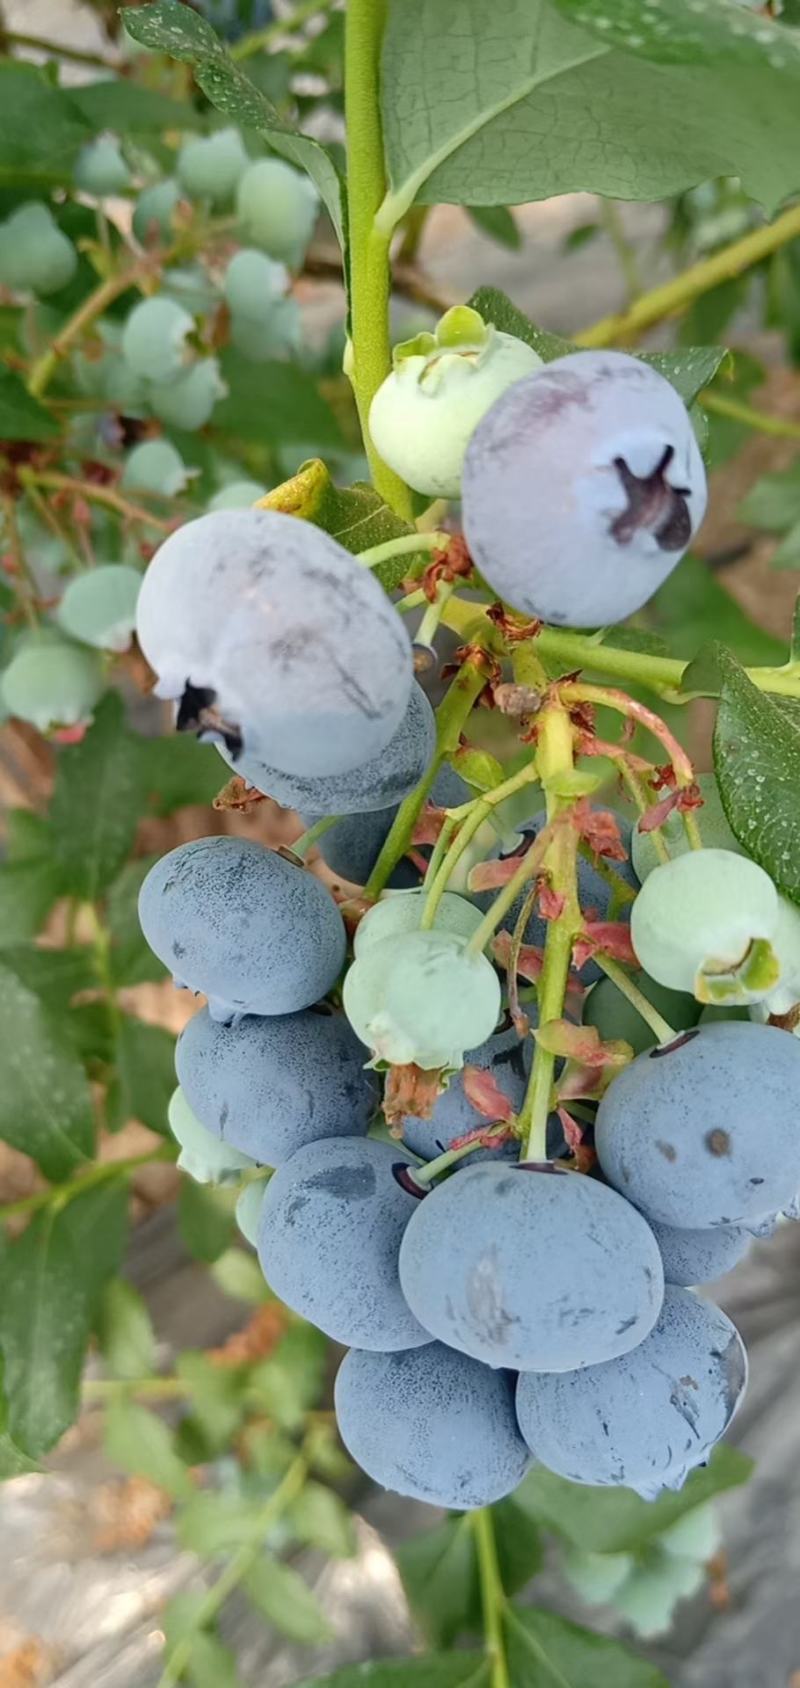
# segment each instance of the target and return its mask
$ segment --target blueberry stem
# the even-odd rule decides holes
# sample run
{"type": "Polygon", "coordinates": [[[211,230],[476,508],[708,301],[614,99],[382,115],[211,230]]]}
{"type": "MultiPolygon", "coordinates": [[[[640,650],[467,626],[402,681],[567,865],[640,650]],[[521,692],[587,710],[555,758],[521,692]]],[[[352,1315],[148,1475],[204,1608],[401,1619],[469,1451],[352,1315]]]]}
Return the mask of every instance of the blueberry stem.
{"type": "Polygon", "coordinates": [[[604,317],[573,337],[579,347],[599,347],[622,345],[663,320],[681,313],[696,299],[723,282],[736,277],[800,235],[800,205],[794,205],[771,224],[751,232],[716,253],[685,270],[680,275],[642,295],[626,311],[604,317]]]}
{"type": "MultiPolygon", "coordinates": [[[[504,782],[472,803],[456,836],[449,845],[436,874],[428,887],[425,906],[420,924],[423,929],[433,927],[437,908],[458,861],[464,853],[469,843],[484,822],[490,818],[493,808],[537,778],[536,765],[532,761],[504,782]]],[[[476,945],[477,932],[468,945],[472,953],[483,948],[483,943],[476,945]]],[[[505,910],[501,910],[497,918],[498,922],[505,910]]],[[[484,942],[492,935],[493,927],[484,942]]]]}
{"type": "Polygon", "coordinates": [[[450,540],[450,535],[436,531],[429,533],[419,533],[403,535],[357,553],[356,560],[363,565],[370,568],[399,556],[416,554],[446,547],[450,540]]]}
{"type": "Polygon", "coordinates": [[[492,1514],[489,1508],[484,1507],[469,1514],[469,1523],[473,1533],[477,1558],[484,1626],[485,1648],[491,1671],[491,1688],[512,1688],[506,1653],[503,1623],[507,1602],[499,1565],[492,1514]]]}
{"type": "Polygon", "coordinates": [[[323,816],[304,832],[289,847],[293,855],[304,861],[308,852],[315,842],[342,818],[336,815],[323,816]]]}
{"type": "Polygon", "coordinates": [[[486,669],[477,653],[463,663],[436,712],[437,730],[437,749],[431,764],[417,787],[402,803],[364,889],[364,895],[372,900],[377,898],[395,867],[410,846],[416,822],[432,787],[442,762],[458,748],[461,733],[474,705],[486,682],[486,669]]]}
{"type": "Polygon", "coordinates": [[[348,187],[351,339],[344,365],[351,379],[373,483],[380,496],[404,519],[413,519],[412,496],[407,486],[381,459],[370,440],[369,415],[371,400],[391,368],[389,305],[391,285],[390,247],[392,231],[382,232],[374,223],[386,186],[379,90],[381,48],[387,12],[386,0],[349,0],[345,17],[344,72],[348,187]]]}
{"type": "Polygon", "coordinates": [[[598,952],[593,958],[598,965],[637,1012],[653,1032],[657,1040],[661,1044],[672,1042],[677,1034],[615,959],[598,952]]]}
{"type": "Polygon", "coordinates": [[[411,1169],[411,1175],[415,1184],[426,1188],[436,1180],[441,1174],[485,1144],[475,1141],[443,1152],[431,1161],[411,1169]]]}

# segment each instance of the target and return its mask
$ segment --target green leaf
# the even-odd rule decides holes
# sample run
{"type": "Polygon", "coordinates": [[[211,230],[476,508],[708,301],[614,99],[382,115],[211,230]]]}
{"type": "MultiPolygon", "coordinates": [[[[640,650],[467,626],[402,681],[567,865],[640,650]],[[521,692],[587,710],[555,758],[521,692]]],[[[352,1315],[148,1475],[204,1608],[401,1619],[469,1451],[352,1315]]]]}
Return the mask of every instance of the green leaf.
{"type": "Polygon", "coordinates": [[[117,1021],[114,1054],[116,1070],[114,1083],[109,1093],[107,1106],[109,1129],[119,1129],[131,1119],[135,1119],[161,1135],[169,1136],[167,1108],[176,1084],[174,1066],[175,1037],[164,1028],[121,1013],[117,1021]]]}
{"type": "Polygon", "coordinates": [[[522,245],[522,233],[510,209],[506,206],[493,205],[491,206],[467,206],[468,214],[479,230],[500,245],[511,250],[519,250],[522,245]]]}
{"type": "Polygon", "coordinates": [[[347,1667],[323,1678],[306,1679],[296,1688],[491,1688],[491,1668],[477,1653],[448,1653],[347,1667]]]}
{"type": "Polygon", "coordinates": [[[180,1235],[189,1253],[195,1258],[207,1264],[212,1263],[228,1248],[235,1235],[234,1209],[237,1191],[198,1184],[189,1177],[184,1177],[181,1183],[178,1201],[178,1220],[180,1235]]]}
{"type": "Polygon", "coordinates": [[[396,1561],[410,1604],[428,1639],[435,1645],[446,1648],[466,1629],[472,1627],[480,1610],[480,1590],[474,1540],[468,1517],[449,1518],[436,1528],[410,1537],[396,1550],[396,1561]]]}
{"type": "Polygon", "coordinates": [[[197,1422],[210,1452],[220,1452],[228,1445],[242,1418],[242,1381],[237,1369],[217,1367],[204,1353],[186,1350],[179,1356],[176,1367],[177,1373],[189,1386],[192,1416],[197,1422]]]}
{"type": "Polygon", "coordinates": [[[630,1653],[625,1647],[546,1610],[509,1608],[506,1626],[509,1668],[515,1688],[670,1688],[667,1680],[656,1667],[630,1653]]]}
{"type": "Polygon", "coordinates": [[[796,568],[800,567],[800,519],[788,532],[771,557],[771,564],[772,568],[781,569],[796,568]]]}
{"type": "Polygon", "coordinates": [[[245,1688],[238,1670],[234,1654],[216,1634],[203,1630],[193,1636],[187,1669],[190,1688],[245,1688]]]}
{"type": "MultiPolygon", "coordinates": [[[[267,507],[288,513],[317,525],[337,540],[349,552],[356,554],[383,543],[413,533],[412,526],[394,513],[368,483],[361,483],[342,489],[335,485],[325,464],[319,459],[312,459],[302,465],[295,475],[274,490],[265,501],[267,507]]],[[[388,592],[394,590],[417,561],[428,563],[431,553],[421,552],[393,558],[375,566],[371,571],[388,592]]]]}
{"type": "Polygon", "coordinates": [[[666,636],[671,654],[689,659],[695,655],[701,645],[710,639],[723,640],[743,663],[771,665],[785,660],[785,645],[754,624],[705,563],[696,557],[689,555],[683,558],[650,602],[648,615],[658,631],[666,636]]]}
{"type": "Polygon", "coordinates": [[[173,1435],[164,1421],[155,1414],[129,1398],[122,1397],[109,1404],[105,1420],[105,1450],[109,1458],[124,1471],[147,1478],[178,1500],[189,1500],[194,1496],[195,1488],[188,1471],[175,1449],[173,1435]]]}
{"type": "Polygon", "coordinates": [[[654,1539],[682,1516],[722,1492],[747,1482],[752,1470],[752,1461],[735,1449],[723,1444],[716,1448],[706,1468],[693,1472],[679,1493],[664,1492],[655,1502],[645,1501],[626,1488],[600,1489],[573,1484],[541,1467],[534,1468],[514,1495],[514,1502],[536,1520],[582,1550],[597,1552],[622,1552],[637,1549],[654,1539]]]}
{"type": "Polygon", "coordinates": [[[319,142],[297,132],[286,122],[266,95],[238,68],[209,24],[178,0],[161,0],[140,8],[126,7],[121,14],[127,33],[143,45],[192,65],[199,86],[213,105],[237,123],[257,131],[279,155],[309,174],[323,199],[343,249],[346,244],[346,217],[344,185],[329,153],[319,142]]]}
{"type": "Polygon", "coordinates": [[[478,311],[486,322],[491,323],[501,331],[515,336],[531,346],[545,363],[578,350],[574,343],[563,337],[538,328],[524,313],[517,308],[506,294],[496,288],[484,286],[474,292],[468,302],[469,306],[478,311]]]}
{"type": "Polygon", "coordinates": [[[158,856],[147,856],[127,863],[110,887],[106,901],[105,922],[111,940],[110,963],[115,984],[128,986],[147,982],[159,982],[167,976],[167,970],[150,948],[143,935],[138,917],[138,896],[143,881],[158,856]]]}
{"type": "Polygon", "coordinates": [[[201,743],[190,735],[174,734],[138,741],[142,783],[147,804],[158,816],[166,816],[185,806],[210,806],[226,779],[226,766],[213,745],[201,743]]]}
{"type": "Polygon", "coordinates": [[[243,354],[229,348],[221,355],[221,369],[230,393],[214,408],[213,427],[215,436],[223,434],[246,443],[280,446],[310,442],[319,450],[342,451],[345,443],[334,413],[323,397],[316,377],[298,365],[286,362],[253,362],[243,354]]]}
{"type": "Polygon", "coordinates": [[[0,1056],[0,1139],[30,1155],[48,1178],[56,1181],[68,1178],[94,1151],[94,1122],[91,1095],[84,1072],[64,1033],[38,997],[23,984],[15,972],[0,963],[0,1022],[4,1028],[0,1056]]]}
{"type": "Polygon", "coordinates": [[[356,1547],[353,1520],[346,1506],[334,1492],[322,1484],[312,1481],[307,1483],[287,1513],[287,1521],[294,1535],[301,1541],[335,1557],[350,1557],[355,1553],[356,1547]]]}
{"type": "Polygon", "coordinates": [[[794,606],[789,660],[794,664],[800,664],[800,595],[799,593],[794,606]]]}
{"type": "MultiPolygon", "coordinates": [[[[29,394],[20,376],[11,370],[0,366],[0,438],[6,441],[47,441],[58,435],[59,425],[39,401],[29,394]]],[[[2,68],[0,64],[0,94],[2,91],[2,68]]],[[[2,178],[2,158],[0,158],[0,181],[2,178]]]]}
{"type": "Polygon", "coordinates": [[[19,1447],[34,1458],[50,1449],[76,1417],[84,1355],[105,1282],[117,1270],[124,1249],[127,1225],[127,1186],[122,1178],[76,1196],[63,1208],[50,1207],[35,1217],[18,1241],[0,1247],[0,1346],[5,1362],[5,1386],[8,1402],[8,1432],[19,1447]]]}
{"type": "Polygon", "coordinates": [[[195,1492],[177,1519],[177,1534],[180,1545],[202,1557],[213,1558],[227,1553],[243,1545],[262,1540],[265,1531],[264,1516],[266,1502],[263,1496],[257,1499],[224,1491],[195,1492]]]}
{"type": "MultiPolygon", "coordinates": [[[[609,26],[600,39],[561,14],[550,0],[509,0],[500,13],[482,0],[464,0],[457,6],[426,0],[392,0],[384,45],[382,89],[384,138],[392,192],[385,221],[403,214],[412,203],[514,204],[578,190],[621,199],[660,199],[712,176],[739,175],[747,192],[771,208],[797,187],[795,149],[800,45],[781,30],[780,67],[769,62],[774,49],[746,59],[702,53],[700,62],[653,65],[630,50],[631,25],[623,33],[615,7],[596,1],[609,26]],[[627,50],[610,44],[615,34],[627,50]]],[[[672,10],[667,21],[653,10],[652,23],[667,39],[672,29],[672,10]]],[[[564,0],[574,17],[584,3],[589,13],[595,0],[564,0]]],[[[636,32],[641,23],[639,0],[628,0],[636,14],[636,32]]]]}
{"type": "Polygon", "coordinates": [[[69,94],[55,85],[47,72],[33,66],[6,59],[0,67],[0,186],[10,184],[17,190],[69,181],[74,159],[79,149],[92,135],[91,127],[69,94]]]}
{"type": "Polygon", "coordinates": [[[318,1402],[324,1377],[327,1354],[326,1342],[315,1328],[307,1324],[291,1325],[274,1352],[252,1371],[251,1388],[264,1411],[284,1429],[293,1430],[301,1427],[308,1409],[318,1402]]]}
{"type": "Polygon", "coordinates": [[[98,1341],[106,1365],[112,1376],[120,1378],[140,1378],[154,1371],[156,1356],[156,1337],[145,1301],[131,1284],[122,1278],[114,1278],[106,1285],[98,1320],[98,1341]]]}
{"type": "Polygon", "coordinates": [[[108,78],[70,89],[71,100],[96,132],[109,130],[123,136],[162,132],[169,129],[184,131],[203,127],[203,117],[189,101],[177,100],[126,77],[108,78]]]}
{"type": "Polygon", "coordinates": [[[739,505],[737,516],[743,521],[772,532],[780,533],[800,522],[800,461],[785,470],[765,475],[759,478],[739,505]]]}
{"type": "Polygon", "coordinates": [[[723,646],[717,650],[722,687],[714,733],[714,766],[724,809],[732,829],[748,855],[766,870],[780,891],[796,903],[800,903],[800,851],[797,834],[797,793],[800,786],[800,721],[781,701],[758,690],[723,646]]]}
{"type": "Polygon", "coordinates": [[[513,1496],[492,1507],[492,1516],[501,1582],[507,1594],[513,1594],[525,1586],[541,1567],[543,1556],[539,1527],[523,1507],[518,1506],[513,1496]]]}
{"type": "Polygon", "coordinates": [[[30,809],[22,808],[13,808],[8,811],[6,818],[7,833],[6,846],[8,860],[14,863],[47,856],[52,848],[52,831],[46,818],[30,809]]]}
{"type": "Polygon", "coordinates": [[[730,360],[730,354],[724,346],[688,346],[677,350],[660,353],[635,353],[639,358],[662,374],[675,388],[688,408],[710,383],[726,360],[730,360]]]}
{"type": "Polygon", "coordinates": [[[249,1303],[260,1304],[267,1299],[268,1292],[262,1272],[255,1256],[240,1247],[234,1247],[225,1251],[212,1265],[211,1274],[214,1280],[227,1296],[249,1303]]]}
{"type": "Polygon", "coordinates": [[[52,856],[42,856],[23,861],[11,861],[0,866],[0,931],[4,943],[17,944],[37,935],[59,895],[59,879],[57,867],[52,856]]]}
{"type": "Polygon", "coordinates": [[[667,19],[638,4],[638,0],[615,0],[612,6],[604,6],[603,0],[555,0],[560,10],[583,28],[597,34],[603,42],[663,65],[700,64],[715,69],[723,63],[726,69],[739,65],[747,70],[767,72],[777,85],[780,79],[775,72],[785,72],[791,77],[800,79],[800,39],[782,25],[769,19],[760,7],[750,12],[740,0],[704,0],[701,9],[695,0],[670,0],[667,19]]]}
{"type": "Polygon", "coordinates": [[[244,1580],[244,1588],[260,1614],[275,1628],[294,1642],[309,1645],[319,1645],[331,1639],[332,1631],[317,1600],[302,1577],[288,1565],[264,1554],[252,1567],[244,1580]]]}
{"type": "Polygon", "coordinates": [[[55,837],[54,851],[65,893],[93,902],[116,877],[128,855],[132,843],[141,806],[140,765],[136,739],[125,729],[123,704],[119,694],[109,692],[96,709],[94,721],[81,743],[60,751],[50,815],[55,837]]]}

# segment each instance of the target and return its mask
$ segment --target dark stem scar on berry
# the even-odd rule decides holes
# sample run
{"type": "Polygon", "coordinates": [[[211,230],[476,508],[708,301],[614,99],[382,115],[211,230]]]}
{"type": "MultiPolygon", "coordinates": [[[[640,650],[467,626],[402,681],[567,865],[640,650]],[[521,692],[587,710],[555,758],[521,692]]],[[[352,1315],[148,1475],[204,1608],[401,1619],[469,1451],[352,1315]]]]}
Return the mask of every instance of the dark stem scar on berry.
{"type": "Polygon", "coordinates": [[[230,755],[236,758],[241,752],[244,745],[239,725],[225,721],[216,708],[216,694],[213,689],[196,686],[187,680],[179,703],[176,721],[176,727],[178,732],[194,732],[201,736],[205,732],[214,732],[222,739],[230,755]]]}
{"type": "Polygon", "coordinates": [[[417,1183],[413,1175],[413,1169],[405,1163],[395,1163],[392,1168],[393,1176],[402,1189],[417,1199],[421,1199],[429,1194],[429,1189],[417,1183]]]}
{"type": "Polygon", "coordinates": [[[674,487],[666,480],[666,471],[674,456],[674,447],[668,444],[651,474],[641,477],[633,474],[623,456],[614,457],[613,462],[628,501],[627,507],[610,525],[610,534],[622,545],[628,545],[643,528],[652,532],[660,549],[667,551],[685,549],[691,537],[691,519],[686,501],[691,490],[687,487],[674,487]]]}
{"type": "Polygon", "coordinates": [[[548,1174],[559,1176],[569,1176],[569,1169],[552,1161],[537,1162],[520,1160],[512,1166],[509,1170],[533,1173],[548,1174]]]}
{"type": "Polygon", "coordinates": [[[668,1043],[654,1048],[649,1051],[649,1059],[662,1058],[676,1052],[699,1036],[699,1028],[693,1028],[683,1033],[668,1043]]]}

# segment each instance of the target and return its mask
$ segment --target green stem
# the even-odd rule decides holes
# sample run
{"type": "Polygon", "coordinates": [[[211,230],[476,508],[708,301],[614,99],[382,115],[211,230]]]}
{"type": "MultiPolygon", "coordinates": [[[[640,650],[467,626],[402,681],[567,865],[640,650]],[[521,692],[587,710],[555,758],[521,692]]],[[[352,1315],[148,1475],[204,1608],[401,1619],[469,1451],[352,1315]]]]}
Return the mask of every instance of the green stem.
{"type": "Polygon", "coordinates": [[[441,549],[449,545],[450,535],[436,531],[429,533],[417,533],[398,537],[374,546],[356,554],[356,561],[365,566],[371,568],[396,557],[441,549]]]}
{"type": "Polygon", "coordinates": [[[182,1398],[191,1394],[191,1386],[186,1380],[172,1375],[153,1375],[139,1378],[117,1378],[86,1379],[82,1386],[82,1397],[87,1403],[113,1400],[130,1395],[145,1399],[171,1399],[182,1398]]]}
{"type": "Polygon", "coordinates": [[[66,43],[55,41],[16,31],[3,31],[3,50],[7,51],[11,47],[21,47],[39,51],[45,54],[66,59],[76,63],[109,70],[120,69],[119,61],[105,58],[101,54],[71,46],[66,43]]]}
{"type": "Polygon", "coordinates": [[[308,1473],[307,1461],[303,1455],[298,1455],[264,1506],[253,1540],[240,1547],[232,1557],[223,1573],[209,1591],[197,1609],[192,1630],[179,1641],[170,1654],[156,1688],[175,1688],[190,1662],[194,1635],[205,1628],[216,1618],[226,1601],[247,1575],[264,1550],[264,1539],[267,1533],[300,1495],[308,1473]]]}
{"type": "MultiPolygon", "coordinates": [[[[537,778],[535,764],[531,762],[503,783],[473,802],[455,838],[449,844],[434,875],[426,876],[427,895],[421,923],[422,928],[431,928],[434,923],[436,911],[457,864],[472,839],[486,820],[490,818],[492,810],[520,789],[537,778]]],[[[475,949],[474,938],[470,943],[470,949],[475,949]]]]}
{"type": "Polygon", "coordinates": [[[16,580],[18,584],[18,599],[23,613],[30,627],[36,629],[39,625],[39,618],[36,583],[28,562],[18,525],[15,501],[12,494],[2,494],[2,509],[5,533],[9,551],[16,571],[16,580]]]}
{"type": "MultiPolygon", "coordinates": [[[[105,312],[109,305],[131,288],[137,286],[144,278],[146,270],[141,259],[135,264],[105,279],[86,298],[55,337],[49,347],[33,364],[28,381],[28,389],[32,396],[41,397],[62,361],[67,357],[74,344],[91,324],[105,312]]],[[[152,271],[152,260],[146,269],[152,271]]]]}
{"type": "Polygon", "coordinates": [[[384,197],[385,173],[379,96],[380,54],[388,0],[348,0],[345,23],[345,96],[350,248],[351,376],[365,446],[376,490],[397,513],[410,521],[414,515],[411,494],[404,482],[382,461],[371,442],[368,423],[371,400],[391,368],[389,320],[391,235],[377,230],[374,219],[384,197]]]}
{"type": "Polygon", "coordinates": [[[620,210],[616,201],[598,195],[599,211],[602,225],[613,246],[627,290],[629,302],[635,301],[644,292],[636,251],[626,234],[620,210]]]}
{"type": "MultiPolygon", "coordinates": [[[[445,606],[454,589],[453,583],[440,578],[436,590],[436,595],[433,602],[429,602],[415,635],[414,644],[422,650],[433,651],[435,637],[440,624],[445,606]]],[[[430,658],[431,666],[434,658],[430,658]]]]}
{"type": "Polygon", "coordinates": [[[111,962],[111,934],[104,925],[96,905],[90,903],[85,905],[92,928],[92,953],[95,970],[104,995],[112,1041],[116,1043],[121,1025],[121,1016],[118,999],[118,993],[111,962]]]}
{"type": "Polygon", "coordinates": [[[425,1187],[431,1184],[444,1172],[482,1146],[476,1141],[443,1152],[433,1160],[410,1170],[413,1181],[419,1185],[425,1187]]]}
{"type": "Polygon", "coordinates": [[[366,898],[377,899],[394,868],[410,847],[416,822],[433,785],[442,762],[458,748],[461,733],[475,703],[485,684],[486,676],[482,663],[475,659],[469,659],[462,664],[437,712],[437,749],[430,766],[419,785],[402,803],[364,889],[366,898]]]}
{"type": "MultiPolygon", "coordinates": [[[[614,678],[644,685],[659,693],[669,693],[669,701],[686,704],[691,700],[691,694],[678,695],[688,662],[615,647],[598,641],[595,637],[544,626],[536,636],[534,646],[541,657],[563,661],[565,670],[590,669],[614,678]]],[[[454,596],[446,603],[442,622],[461,635],[477,640],[488,638],[487,607],[454,596]]],[[[779,666],[748,667],[743,670],[758,689],[776,695],[800,697],[800,665],[787,664],[779,666]]]]}
{"type": "Polygon", "coordinates": [[[617,961],[598,952],[593,958],[653,1032],[659,1043],[668,1043],[674,1040],[676,1032],[650,1002],[617,961]]]}
{"type": "Polygon", "coordinates": [[[492,1514],[489,1508],[484,1507],[469,1514],[469,1524],[473,1533],[477,1558],[483,1615],[485,1648],[491,1671],[491,1688],[512,1688],[506,1654],[503,1623],[507,1603],[499,1566],[492,1514]]]}
{"type": "Polygon", "coordinates": [[[335,0],[303,0],[292,11],[261,29],[253,32],[229,48],[230,56],[235,60],[242,61],[272,46],[275,41],[281,40],[297,31],[313,18],[323,15],[332,9],[335,0]]]}
{"type": "Polygon", "coordinates": [[[172,530],[173,523],[155,516],[143,507],[131,502],[112,487],[78,479],[56,471],[44,470],[22,469],[19,474],[20,483],[25,487],[36,486],[67,492],[111,510],[127,520],[140,522],[166,534],[172,530]]]}
{"type": "Polygon", "coordinates": [[[294,855],[303,861],[314,843],[336,824],[341,817],[337,815],[323,816],[309,828],[293,843],[289,847],[294,855]]]}
{"type": "MultiPolygon", "coordinates": [[[[543,1162],[547,1159],[546,1144],[548,1118],[551,1110],[555,1062],[555,1056],[537,1041],[528,1090],[519,1118],[528,1131],[520,1157],[526,1161],[543,1162]]],[[[574,934],[561,922],[552,920],[547,923],[542,969],[537,990],[539,1026],[561,1017],[568,982],[574,934]]]]}
{"type": "Polygon", "coordinates": [[[175,1160],[177,1151],[172,1144],[164,1143],[155,1150],[125,1159],[93,1164],[88,1171],[65,1183],[51,1186],[0,1206],[0,1222],[37,1212],[50,1207],[59,1209],[91,1188],[118,1177],[124,1177],[149,1164],[175,1160]]]}
{"type": "Polygon", "coordinates": [[[706,390],[700,395],[699,402],[704,410],[742,423],[762,433],[776,437],[789,438],[800,441],[800,423],[773,416],[749,405],[727,397],[714,391],[706,390]]]}
{"type": "Polygon", "coordinates": [[[469,940],[466,951],[471,954],[480,954],[491,940],[498,926],[518,897],[525,889],[541,864],[547,848],[547,840],[540,834],[522,857],[518,868],[486,912],[480,924],[469,940]]]}
{"type": "Polygon", "coordinates": [[[624,312],[605,317],[573,337],[575,343],[582,347],[600,347],[625,343],[660,322],[685,310],[693,301],[718,285],[743,273],[800,235],[800,205],[795,204],[770,224],[750,232],[713,255],[699,262],[668,282],[642,295],[624,312]]]}

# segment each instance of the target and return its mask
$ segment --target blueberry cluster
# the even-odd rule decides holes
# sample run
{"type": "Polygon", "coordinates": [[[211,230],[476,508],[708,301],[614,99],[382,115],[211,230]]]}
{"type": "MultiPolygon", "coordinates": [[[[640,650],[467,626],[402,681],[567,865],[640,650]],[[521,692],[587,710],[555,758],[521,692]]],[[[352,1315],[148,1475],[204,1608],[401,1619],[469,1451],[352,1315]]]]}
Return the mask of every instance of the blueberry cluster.
{"type": "MultiPolygon", "coordinates": [[[[800,1092],[800,1042],[768,1021],[800,998],[800,917],[729,834],[714,790],[706,789],[714,843],[697,850],[667,825],[664,862],[648,858],[647,833],[628,833],[624,859],[610,863],[589,847],[576,888],[585,918],[626,928],[640,967],[626,994],[592,962],[574,982],[586,1031],[615,1051],[614,1077],[588,1111],[583,1160],[573,1154],[553,1116],[544,1160],[519,1158],[535,1041],[507,1010],[514,984],[475,942],[486,901],[449,890],[432,903],[416,856],[405,888],[390,890],[358,919],[352,942],[329,888],[299,860],[227,834],[180,845],[153,868],[143,883],[139,912],[145,936],[180,984],[208,1000],[179,1039],[173,1128],[195,1176],[246,1177],[239,1213],[273,1291],[348,1351],[336,1377],[336,1410],[343,1441],[370,1476],[399,1493],[457,1509],[485,1505],[513,1491],[534,1459],[577,1483],[629,1486],[648,1498],[681,1485],[728,1428],[746,1387],[746,1353],[731,1320],[691,1287],[714,1278],[791,1208],[800,1182],[800,1149],[790,1100],[800,1092]],[[397,1075],[415,1076],[427,1105],[397,1111],[397,1075]],[[673,1028],[660,1042],[650,1027],[648,1003],[673,1028]]],[[[394,809],[430,765],[434,744],[430,708],[414,680],[409,635],[375,578],[322,530],[269,510],[212,511],[169,536],[150,564],[139,599],[138,635],[162,696],[249,781],[309,816],[342,817],[362,882],[394,809]]],[[[481,525],[488,476],[515,470],[524,443],[553,430],[552,471],[564,529],[602,530],[592,612],[624,613],[651,591],[700,518],[702,479],[688,422],[652,375],[604,353],[601,363],[580,356],[523,378],[498,398],[466,446],[464,522],[485,574],[519,609],[576,621],[575,578],[532,550],[510,514],[530,492],[522,485],[491,503],[497,531],[481,525]],[[563,415],[581,435],[579,474],[557,481],[563,415]]],[[[505,913],[505,927],[535,949],[556,911],[519,902],[505,913]]],[[[521,858],[548,820],[542,809],[497,847],[521,858]]]]}

